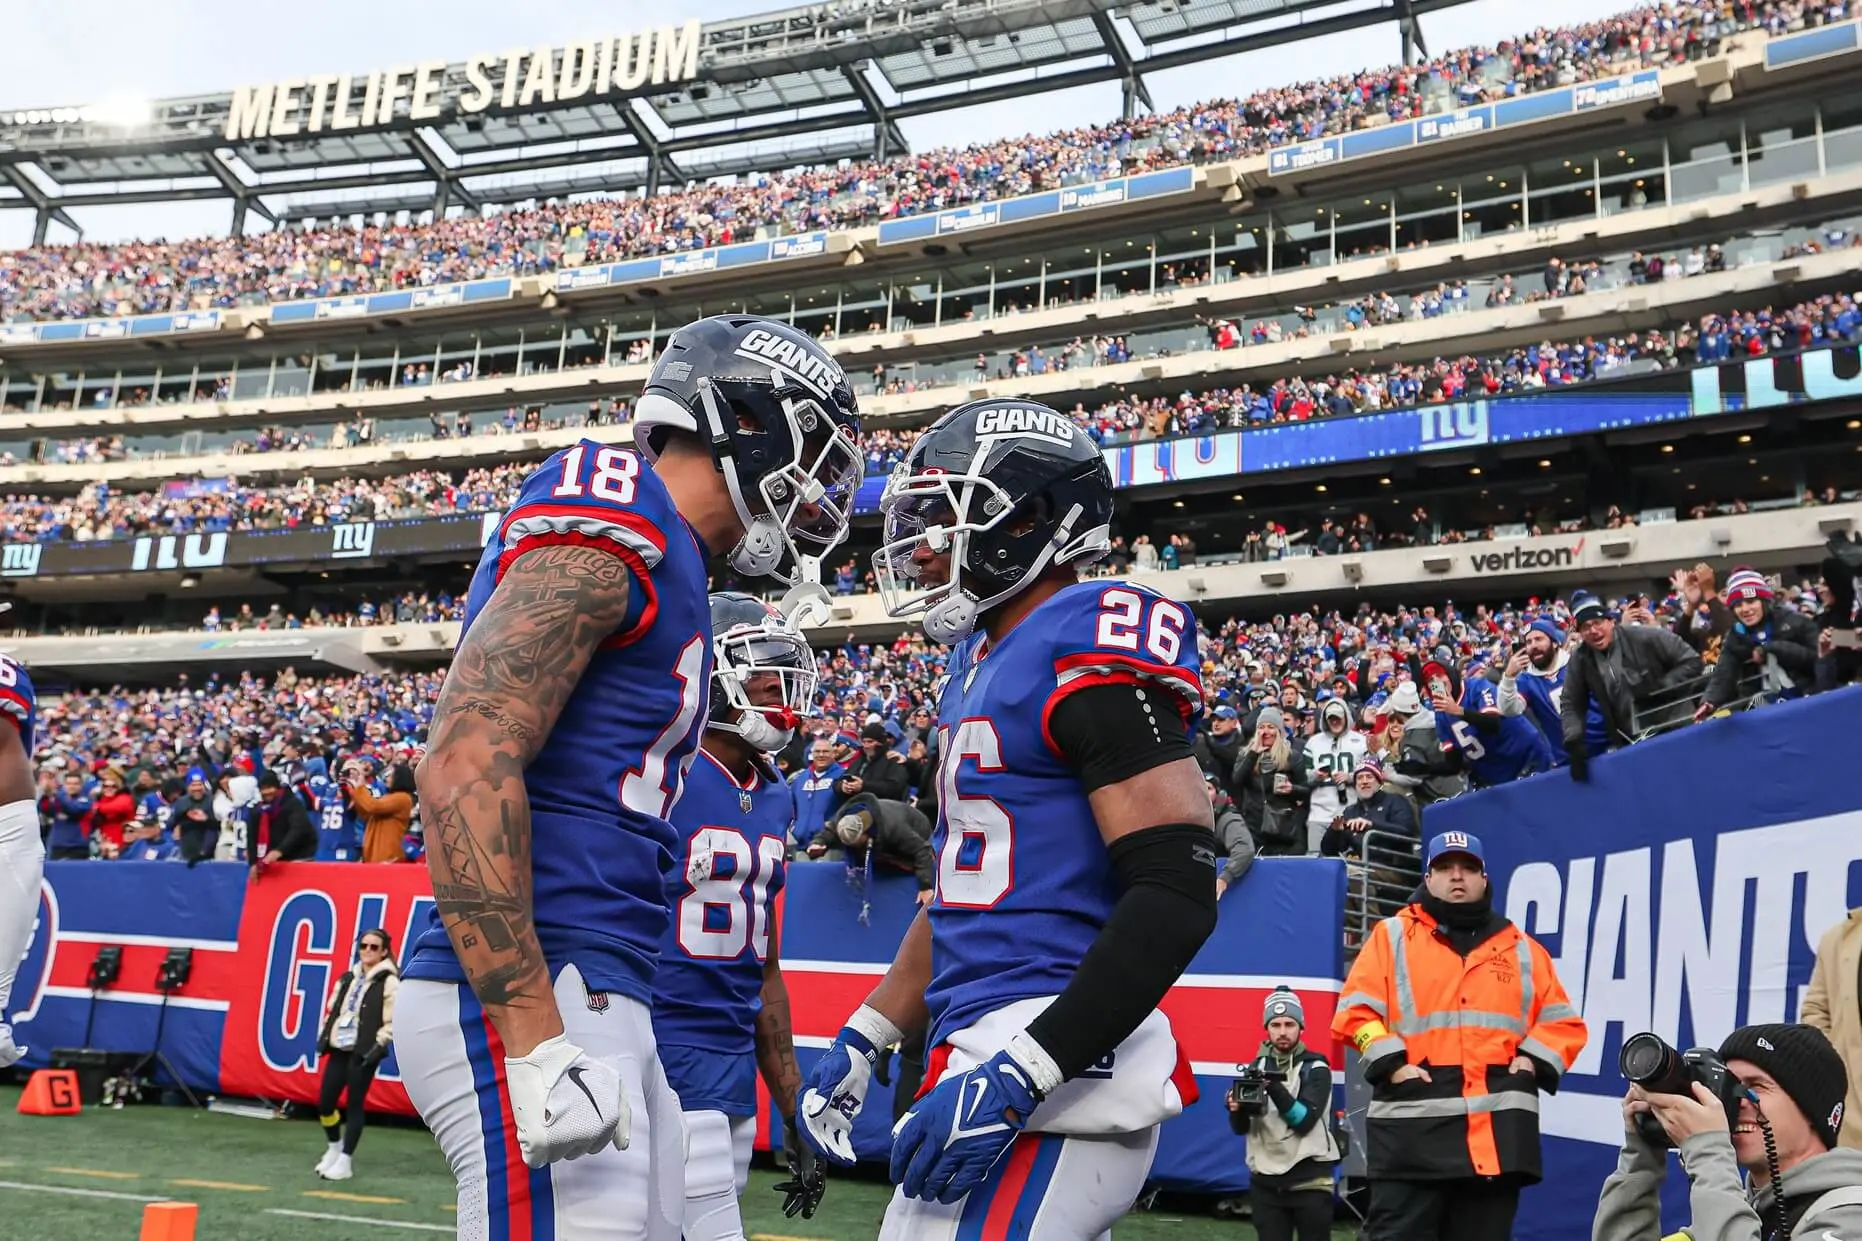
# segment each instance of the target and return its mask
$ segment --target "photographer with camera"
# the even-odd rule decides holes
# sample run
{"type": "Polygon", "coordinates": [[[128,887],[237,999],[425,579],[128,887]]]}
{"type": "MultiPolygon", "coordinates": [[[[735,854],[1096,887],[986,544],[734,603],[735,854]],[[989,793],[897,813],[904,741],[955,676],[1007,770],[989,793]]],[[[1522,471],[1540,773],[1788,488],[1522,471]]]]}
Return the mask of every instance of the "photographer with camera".
{"type": "Polygon", "coordinates": [[[1331,1032],[1356,1046],[1373,1093],[1366,1115],[1370,1201],[1364,1236],[1370,1241],[1408,1241],[1423,1236],[1452,1241],[1505,1241],[1510,1237],[1521,1187],[1541,1180],[1539,1095],[1553,1092],[1587,1041],[1586,1025],[1567,998],[1545,948],[1493,908],[1480,840],[1466,832],[1440,832],[1427,843],[1423,889],[1409,905],[1375,925],[1347,976],[1331,1032]]]}
{"type": "Polygon", "coordinates": [[[1807,1025],[1769,1024],[1736,1029],[1716,1051],[1700,1048],[1681,1054],[1650,1033],[1627,1039],[1621,1057],[1624,1074],[1632,1083],[1624,1101],[1625,1136],[1617,1170],[1605,1182],[1593,1226],[1592,1241],[1634,1241],[1661,1236],[1659,1195],[1667,1171],[1666,1148],[1677,1145],[1689,1183],[1690,1223],[1683,1234],[1697,1241],[1784,1241],[1786,1237],[1838,1241],[1862,1237],[1862,1152],[1837,1147],[1848,1080],[1840,1057],[1821,1032],[1807,1025]],[[1750,1177],[1742,1188],[1740,1169],[1750,1177]]]}
{"type": "Polygon", "coordinates": [[[1225,1100],[1234,1132],[1248,1137],[1246,1156],[1251,1178],[1250,1202],[1254,1227],[1261,1241],[1327,1241],[1334,1216],[1334,1172],[1342,1155],[1330,1124],[1333,1108],[1332,1074],[1325,1057],[1304,1047],[1304,1011],[1299,997],[1283,985],[1270,994],[1264,1007],[1266,1038],[1255,1061],[1243,1065],[1225,1100]]]}

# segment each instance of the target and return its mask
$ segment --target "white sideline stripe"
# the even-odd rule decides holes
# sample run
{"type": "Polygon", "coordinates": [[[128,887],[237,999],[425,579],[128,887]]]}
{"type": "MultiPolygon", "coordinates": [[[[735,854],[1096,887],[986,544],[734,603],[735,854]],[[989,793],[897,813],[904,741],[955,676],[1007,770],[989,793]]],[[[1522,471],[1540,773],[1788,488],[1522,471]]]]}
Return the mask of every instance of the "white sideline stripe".
{"type": "Polygon", "coordinates": [[[280,1208],[267,1208],[264,1213],[297,1218],[364,1224],[375,1226],[452,1234],[456,1231],[456,1226],[433,1224],[340,1214],[280,1208]]]}
{"type": "Polygon", "coordinates": [[[149,1195],[71,1187],[36,1184],[11,1181],[0,1181],[0,1190],[30,1191],[98,1199],[130,1201],[146,1203],[173,1201],[173,1199],[159,1195],[149,1195]]]}
{"type": "Polygon", "coordinates": [[[237,941],[175,938],[161,936],[63,930],[57,932],[57,940],[79,943],[164,948],[183,947],[203,951],[237,951],[237,941]]]}
{"type": "MultiPolygon", "coordinates": [[[[1174,984],[1179,987],[1270,990],[1283,984],[1295,990],[1336,994],[1342,992],[1342,981],[1333,979],[1274,974],[1185,974],[1174,984]]],[[[785,958],[780,963],[786,972],[872,976],[883,976],[890,967],[889,963],[856,962],[785,958]]]]}
{"type": "MultiPolygon", "coordinates": [[[[167,998],[170,1007],[225,1013],[229,1010],[230,1001],[172,995],[167,998]]],[[[96,994],[99,1001],[157,1006],[161,1004],[163,998],[159,995],[118,992],[106,989],[96,994]]],[[[64,986],[46,986],[41,990],[44,996],[88,1001],[93,994],[88,988],[64,986]]]]}

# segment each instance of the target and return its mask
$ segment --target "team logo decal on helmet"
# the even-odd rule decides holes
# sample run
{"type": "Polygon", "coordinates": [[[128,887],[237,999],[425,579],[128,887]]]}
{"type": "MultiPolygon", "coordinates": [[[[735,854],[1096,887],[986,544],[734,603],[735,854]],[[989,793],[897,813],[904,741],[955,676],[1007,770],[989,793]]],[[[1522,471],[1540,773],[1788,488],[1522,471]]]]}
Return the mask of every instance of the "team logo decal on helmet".
{"type": "Polygon", "coordinates": [[[889,480],[881,502],[885,542],[872,558],[883,602],[891,617],[919,617],[927,636],[948,644],[967,637],[981,614],[1008,600],[1053,568],[1089,566],[1107,554],[1113,505],[1111,479],[1099,447],[1067,416],[1036,402],[990,398],[952,410],[923,434],[889,480]],[[948,572],[942,573],[940,560],[948,554],[948,572]]]}
{"type": "Polygon", "coordinates": [[[636,441],[649,460],[657,459],[669,428],[691,433],[708,443],[746,533],[728,555],[733,569],[746,576],[773,577],[787,585],[819,573],[819,561],[846,538],[855,494],[863,476],[856,400],[840,364],[806,333],[780,322],[746,314],[701,319],[674,332],[656,363],[635,411],[636,441]]]}
{"type": "Polygon", "coordinates": [[[774,752],[788,743],[802,719],[813,707],[820,675],[814,653],[803,635],[780,611],[751,596],[734,592],[719,592],[710,597],[714,661],[707,728],[737,734],[759,752],[774,752]],[[753,682],[774,676],[774,701],[752,701],[767,696],[753,682]]]}

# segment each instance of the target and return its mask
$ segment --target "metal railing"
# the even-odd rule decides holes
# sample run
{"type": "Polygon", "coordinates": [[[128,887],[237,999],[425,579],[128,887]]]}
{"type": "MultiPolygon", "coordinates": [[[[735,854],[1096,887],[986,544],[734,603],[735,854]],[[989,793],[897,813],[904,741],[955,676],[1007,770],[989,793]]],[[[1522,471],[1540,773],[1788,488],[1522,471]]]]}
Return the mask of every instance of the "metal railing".
{"type": "Polygon", "coordinates": [[[1408,904],[1422,877],[1419,840],[1402,834],[1372,830],[1363,833],[1358,855],[1347,858],[1347,886],[1345,929],[1345,947],[1348,960],[1354,958],[1374,926],[1384,918],[1392,916],[1408,904]]]}
{"type": "MultiPolygon", "coordinates": [[[[1690,723],[1702,702],[1711,676],[1710,672],[1699,677],[1656,692],[1634,703],[1631,724],[1632,740],[1638,742],[1672,731],[1690,723]]],[[[1720,711],[1741,711],[1768,704],[1774,697],[1764,690],[1762,680],[1756,671],[1752,675],[1741,678],[1736,685],[1733,700],[1718,706],[1720,711]]]]}

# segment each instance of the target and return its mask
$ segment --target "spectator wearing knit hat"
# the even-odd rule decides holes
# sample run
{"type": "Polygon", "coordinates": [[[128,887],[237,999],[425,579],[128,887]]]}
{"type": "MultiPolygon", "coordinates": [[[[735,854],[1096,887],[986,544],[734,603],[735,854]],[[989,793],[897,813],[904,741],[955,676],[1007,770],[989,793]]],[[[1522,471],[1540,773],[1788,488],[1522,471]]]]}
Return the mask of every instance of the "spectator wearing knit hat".
{"type": "Polygon", "coordinates": [[[1583,643],[1571,655],[1560,705],[1564,742],[1574,780],[1588,781],[1590,758],[1604,750],[1628,745],[1637,737],[1637,711],[1699,679],[1704,671],[1701,657],[1686,641],[1660,626],[1618,624],[1600,598],[1580,591],[1572,597],[1572,622],[1583,643]]]}
{"type": "Polygon", "coordinates": [[[1692,1096],[1648,1094],[1632,1086],[1624,1102],[1625,1135],[1617,1169],[1605,1182],[1592,1232],[1593,1241],[1623,1241],[1660,1235],[1660,1197],[1667,1170],[1666,1153],[1647,1142],[1634,1122],[1636,1113],[1651,1113],[1677,1148],[1690,1184],[1691,1235],[1723,1241],[1862,1236],[1862,1152],[1836,1146],[1845,1108],[1847,1077],[1841,1058],[1822,1033],[1808,1025],[1767,1024],[1738,1028],[1722,1043],[1718,1053],[1746,1091],[1730,1126],[1724,1105],[1705,1088],[1696,1086],[1692,1096]]]}
{"type": "Polygon", "coordinates": [[[1808,693],[1815,683],[1818,637],[1814,620],[1796,611],[1776,604],[1772,585],[1758,572],[1744,567],[1735,570],[1727,581],[1725,596],[1734,616],[1695,719],[1700,721],[1740,696],[1762,695],[1769,699],[1793,698],[1808,693]]]}

